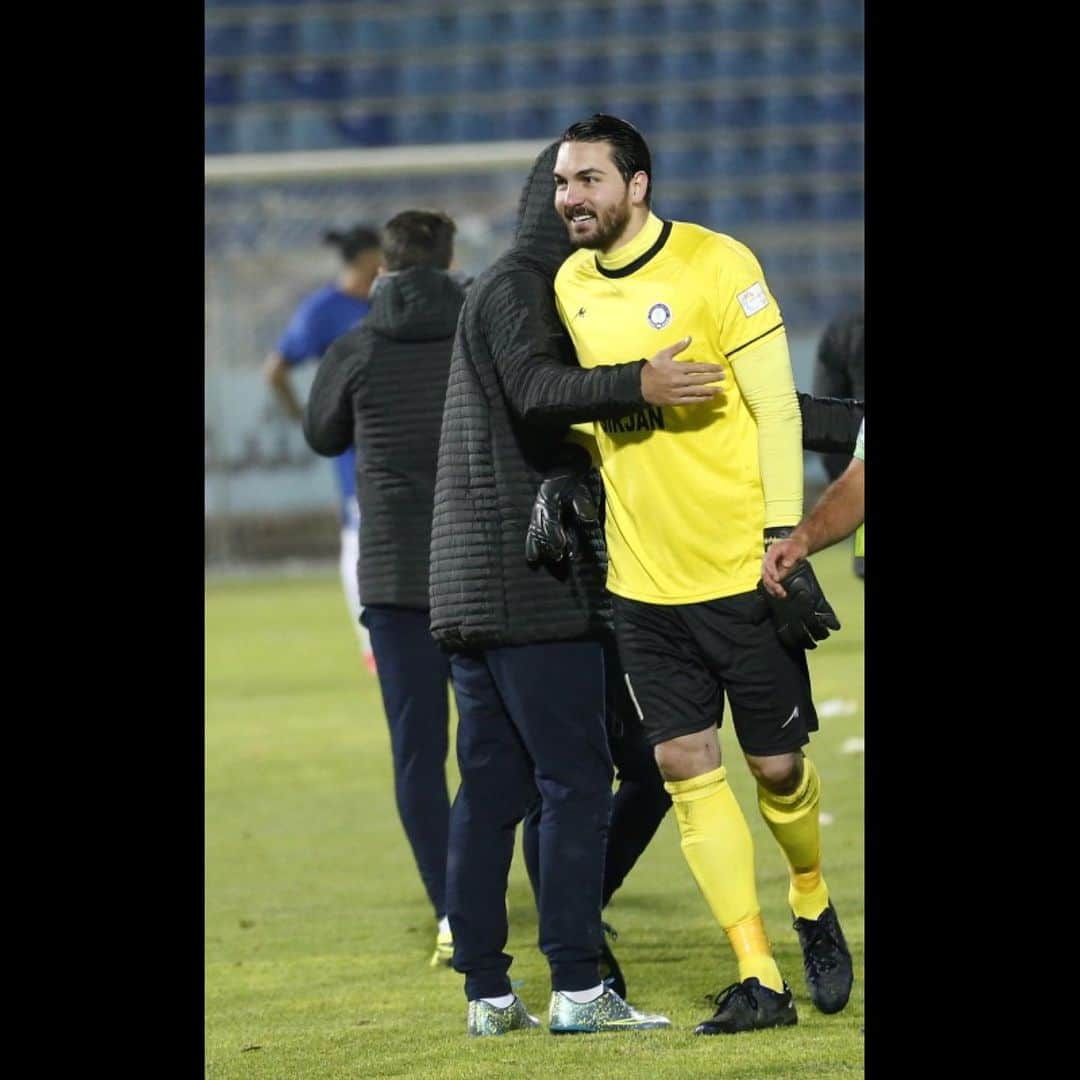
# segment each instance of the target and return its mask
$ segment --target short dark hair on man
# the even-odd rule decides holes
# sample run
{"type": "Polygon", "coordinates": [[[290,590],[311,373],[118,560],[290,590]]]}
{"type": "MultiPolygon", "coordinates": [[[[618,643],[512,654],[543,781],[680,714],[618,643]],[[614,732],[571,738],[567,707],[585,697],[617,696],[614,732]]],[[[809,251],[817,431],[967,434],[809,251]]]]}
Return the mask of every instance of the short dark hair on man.
{"type": "Polygon", "coordinates": [[[379,249],[381,245],[378,233],[375,229],[365,225],[356,225],[349,229],[337,230],[331,230],[325,233],[324,238],[325,243],[338,247],[344,262],[349,265],[359,253],[368,250],[379,249]]]}
{"type": "Polygon", "coordinates": [[[650,152],[647,144],[640,132],[629,122],[607,114],[596,113],[586,120],[576,122],[566,129],[562,137],[562,142],[607,142],[611,145],[613,159],[623,179],[628,183],[635,173],[642,171],[648,175],[649,181],[644,201],[646,208],[650,206],[654,187],[650,152]]]}
{"type": "Polygon", "coordinates": [[[439,211],[407,210],[398,214],[387,223],[384,230],[383,256],[389,271],[398,271],[416,267],[448,268],[453,256],[453,242],[457,227],[448,215],[439,211]]]}

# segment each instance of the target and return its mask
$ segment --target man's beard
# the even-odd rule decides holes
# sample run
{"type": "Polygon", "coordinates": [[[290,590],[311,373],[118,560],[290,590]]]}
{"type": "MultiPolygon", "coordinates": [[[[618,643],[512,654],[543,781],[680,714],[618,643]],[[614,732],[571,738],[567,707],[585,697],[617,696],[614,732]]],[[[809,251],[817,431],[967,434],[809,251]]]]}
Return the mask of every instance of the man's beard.
{"type": "Polygon", "coordinates": [[[582,238],[575,237],[572,223],[567,220],[568,235],[573,248],[602,249],[607,247],[616,240],[629,222],[632,208],[628,197],[623,203],[615,205],[605,210],[596,212],[594,233],[582,238]]]}

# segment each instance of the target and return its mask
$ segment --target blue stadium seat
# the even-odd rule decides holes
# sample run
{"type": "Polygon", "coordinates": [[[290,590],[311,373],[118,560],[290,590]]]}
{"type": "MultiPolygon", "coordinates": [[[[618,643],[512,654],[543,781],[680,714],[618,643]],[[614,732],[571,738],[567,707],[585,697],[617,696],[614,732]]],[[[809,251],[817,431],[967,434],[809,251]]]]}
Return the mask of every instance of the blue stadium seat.
{"type": "Polygon", "coordinates": [[[239,91],[237,78],[235,73],[231,71],[217,71],[215,72],[206,72],[204,76],[204,101],[207,106],[236,104],[239,100],[239,91]]]}
{"type": "Polygon", "coordinates": [[[455,71],[452,65],[446,62],[431,62],[424,60],[406,59],[401,65],[399,71],[399,84],[401,93],[405,96],[451,92],[455,86],[455,71]]]}
{"type": "Polygon", "coordinates": [[[291,55],[297,48],[297,23],[275,19],[254,18],[247,24],[246,53],[250,57],[291,55]]]}
{"type": "Polygon", "coordinates": [[[204,46],[206,59],[241,57],[246,52],[247,26],[242,22],[206,24],[205,29],[204,46]]]}
{"type": "Polygon", "coordinates": [[[511,9],[506,27],[506,42],[538,43],[551,43],[557,40],[560,27],[558,14],[548,9],[530,7],[511,9]]]}
{"type": "Polygon", "coordinates": [[[709,215],[709,200],[704,195],[691,192],[670,193],[665,189],[658,192],[653,209],[662,219],[682,221],[704,224],[709,215]]]}
{"type": "Polygon", "coordinates": [[[204,153],[209,154],[222,154],[231,153],[235,151],[233,125],[230,119],[224,117],[207,119],[204,125],[204,153]]]}
{"type": "Polygon", "coordinates": [[[665,97],[658,103],[657,114],[657,128],[665,133],[688,131],[701,132],[711,130],[715,125],[716,114],[714,101],[711,96],[698,95],[684,99],[665,97]]]}
{"type": "Polygon", "coordinates": [[[397,66],[374,64],[364,65],[356,64],[345,68],[343,74],[344,84],[343,93],[347,99],[381,97],[393,97],[396,91],[398,70],[397,66]]]}
{"type": "Polygon", "coordinates": [[[764,165],[768,174],[775,177],[792,176],[803,176],[815,172],[818,167],[819,157],[816,143],[807,141],[797,142],[771,142],[764,145],[764,165]]]}
{"type": "Polygon", "coordinates": [[[766,111],[766,98],[757,94],[745,94],[737,97],[717,98],[713,108],[713,124],[723,130],[752,128],[760,126],[765,121],[766,111]]]}
{"type": "Polygon", "coordinates": [[[852,36],[833,40],[823,40],[821,47],[821,65],[820,69],[823,74],[836,76],[849,75],[862,75],[865,69],[863,40],[861,36],[852,36]]]}
{"type": "Polygon", "coordinates": [[[388,113],[345,107],[338,116],[337,120],[343,142],[352,146],[382,146],[391,145],[395,140],[394,122],[388,113]]]}
{"type": "Polygon", "coordinates": [[[766,74],[775,77],[795,77],[815,74],[819,69],[819,51],[816,39],[810,38],[779,39],[768,42],[764,47],[766,74]]]}
{"type": "Polygon", "coordinates": [[[841,221],[861,221],[864,216],[864,189],[860,186],[823,191],[819,193],[816,203],[816,215],[818,220],[830,222],[841,221]]]}
{"type": "Polygon", "coordinates": [[[709,228],[739,237],[740,233],[748,223],[760,221],[762,217],[761,198],[752,192],[737,191],[715,192],[710,196],[707,217],[709,228]]]}
{"type": "Polygon", "coordinates": [[[356,16],[348,19],[348,39],[350,50],[364,52],[393,48],[403,43],[404,24],[408,20],[378,18],[371,16],[356,16]]]}
{"type": "Polygon", "coordinates": [[[628,89],[622,93],[612,94],[608,100],[608,107],[613,115],[620,117],[635,125],[648,140],[661,133],[658,122],[658,107],[656,101],[641,100],[634,97],[628,89]]]}
{"type": "Polygon", "coordinates": [[[762,176],[765,171],[764,147],[758,142],[714,142],[710,148],[709,168],[713,176],[719,181],[727,179],[739,179],[762,176]]]}
{"type": "Polygon", "coordinates": [[[295,96],[295,87],[288,70],[283,68],[268,68],[252,66],[246,66],[241,69],[239,77],[239,95],[242,102],[251,104],[289,101],[295,96]]]}
{"type": "Polygon", "coordinates": [[[401,42],[406,45],[417,47],[432,47],[439,46],[446,50],[457,37],[457,22],[455,13],[444,11],[425,11],[412,14],[401,21],[401,42]]]}
{"type": "Polygon", "coordinates": [[[510,120],[507,111],[501,107],[484,110],[471,107],[453,109],[450,114],[451,141],[455,143],[502,140],[517,137],[511,133],[510,120]]]}
{"type": "Polygon", "coordinates": [[[641,37],[640,45],[659,43],[666,24],[665,5],[661,3],[647,2],[634,3],[633,0],[626,0],[615,5],[613,12],[612,33],[619,35],[633,35],[641,37]]]}
{"type": "Polygon", "coordinates": [[[555,119],[555,109],[552,105],[536,104],[531,106],[514,108],[507,111],[506,122],[509,134],[510,139],[555,139],[564,128],[558,128],[555,119]]]}
{"type": "Polygon", "coordinates": [[[234,119],[234,144],[236,152],[248,153],[281,151],[289,147],[288,117],[278,112],[239,110],[234,119]]]}
{"type": "Polygon", "coordinates": [[[584,87],[605,86],[609,80],[609,58],[604,52],[590,52],[583,54],[563,54],[558,65],[559,78],[561,85],[576,87],[584,87]]]}
{"type": "Polygon", "coordinates": [[[663,79],[670,83],[697,81],[712,77],[716,74],[730,74],[721,67],[718,71],[712,48],[704,46],[696,48],[665,49],[661,56],[661,70],[663,79]]]}
{"type": "Polygon", "coordinates": [[[658,184],[665,184],[670,180],[708,180],[712,174],[712,161],[709,147],[698,144],[656,149],[652,156],[658,184]]]}
{"type": "Polygon", "coordinates": [[[727,0],[727,2],[716,5],[716,15],[715,28],[722,30],[745,30],[766,29],[770,24],[770,5],[768,0],[727,0]]]}
{"type": "Polygon", "coordinates": [[[823,171],[836,173],[857,172],[864,170],[864,143],[859,139],[821,141],[818,145],[819,168],[823,171]]]}
{"type": "Polygon", "coordinates": [[[501,55],[490,54],[486,56],[459,59],[454,75],[456,88],[463,92],[478,92],[497,93],[507,88],[509,84],[508,64],[501,55]]]}
{"type": "Polygon", "coordinates": [[[612,85],[638,89],[644,86],[650,86],[662,77],[666,60],[665,51],[653,49],[644,50],[634,49],[612,52],[609,56],[609,78],[612,85]]]}
{"type": "Polygon", "coordinates": [[[819,0],[819,25],[833,29],[851,29],[862,30],[864,25],[864,0],[819,0]]]}
{"type": "Polygon", "coordinates": [[[770,0],[770,23],[772,27],[780,29],[815,30],[822,28],[817,0],[770,0]]]}
{"type": "Polygon", "coordinates": [[[613,33],[614,29],[613,10],[609,7],[583,3],[577,0],[562,4],[562,16],[560,24],[560,36],[568,43],[602,43],[605,37],[613,33]]]}
{"type": "Polygon", "coordinates": [[[763,219],[770,223],[783,224],[813,221],[815,214],[815,199],[812,191],[780,187],[769,187],[762,192],[763,219]]]}
{"type": "Polygon", "coordinates": [[[512,15],[508,12],[496,10],[480,11],[464,11],[458,14],[457,33],[459,43],[471,45],[488,45],[505,43],[513,37],[512,15]]]}
{"type": "Polygon", "coordinates": [[[719,9],[722,5],[713,2],[696,0],[696,2],[684,3],[670,3],[665,13],[665,28],[670,33],[706,33],[719,27],[719,9]]]}
{"type": "Polygon", "coordinates": [[[294,150],[319,150],[339,147],[343,141],[339,128],[335,123],[332,113],[328,109],[310,106],[299,106],[290,110],[289,121],[289,147],[294,150]]]}
{"type": "Polygon", "coordinates": [[[816,103],[818,122],[837,125],[862,123],[864,118],[864,95],[861,90],[841,90],[837,91],[828,91],[818,95],[816,103]]]}
{"type": "Polygon", "coordinates": [[[444,111],[410,110],[395,115],[393,124],[394,142],[398,144],[419,145],[440,143],[448,141],[450,137],[450,118],[448,113],[444,111]]]}
{"type": "Polygon", "coordinates": [[[302,65],[293,70],[293,83],[295,90],[295,97],[300,100],[325,101],[336,101],[344,98],[344,73],[343,68],[312,65],[302,65]]]}
{"type": "Polygon", "coordinates": [[[317,55],[347,51],[351,45],[350,35],[351,31],[350,23],[343,18],[319,14],[303,16],[299,21],[297,35],[299,50],[303,55],[317,55]]]}
{"type": "Polygon", "coordinates": [[[771,127],[778,126],[804,125],[824,122],[821,116],[818,102],[814,95],[804,92],[789,93],[785,92],[766,96],[764,107],[764,122],[771,127]]]}
{"type": "Polygon", "coordinates": [[[857,275],[864,273],[865,263],[864,254],[862,250],[845,247],[831,247],[823,245],[814,250],[814,269],[816,273],[832,275],[857,275]]]}
{"type": "Polygon", "coordinates": [[[508,66],[508,86],[514,89],[553,89],[559,86],[559,65],[556,57],[549,55],[529,55],[511,61],[508,66]]]}

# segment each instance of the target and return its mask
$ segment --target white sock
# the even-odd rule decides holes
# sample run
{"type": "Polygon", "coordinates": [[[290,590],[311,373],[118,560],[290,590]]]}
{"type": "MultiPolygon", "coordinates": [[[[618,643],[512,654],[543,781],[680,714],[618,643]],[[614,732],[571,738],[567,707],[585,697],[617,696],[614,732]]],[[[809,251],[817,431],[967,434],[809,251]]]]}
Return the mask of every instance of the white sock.
{"type": "Polygon", "coordinates": [[[566,997],[573,1002],[579,1004],[583,1004],[591,1002],[603,995],[604,987],[602,983],[591,989],[580,991],[559,991],[566,997]]]}
{"type": "Polygon", "coordinates": [[[437,931],[441,935],[450,933],[450,926],[448,916],[444,916],[438,920],[437,931]]]}
{"type": "Polygon", "coordinates": [[[511,993],[497,997],[481,998],[480,1000],[490,1004],[499,1009],[504,1009],[510,1006],[515,1001],[515,994],[511,993]]]}

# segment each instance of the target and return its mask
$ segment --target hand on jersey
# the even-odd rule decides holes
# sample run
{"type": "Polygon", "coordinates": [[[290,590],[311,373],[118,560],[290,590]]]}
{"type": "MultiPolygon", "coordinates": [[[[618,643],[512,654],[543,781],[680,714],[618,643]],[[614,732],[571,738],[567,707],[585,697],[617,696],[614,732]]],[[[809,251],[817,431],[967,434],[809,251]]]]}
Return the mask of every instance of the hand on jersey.
{"type": "Polygon", "coordinates": [[[579,552],[578,525],[597,525],[599,512],[581,473],[575,469],[567,468],[548,474],[542,482],[534,503],[526,538],[526,560],[531,567],[541,564],[558,565],[565,559],[574,560],[579,552]]]}
{"type": "Polygon", "coordinates": [[[810,563],[802,559],[784,579],[785,595],[781,598],[769,591],[762,580],[757,587],[768,603],[774,624],[781,641],[789,648],[816,649],[818,641],[826,639],[831,631],[839,630],[841,625],[823,592],[810,563]]]}
{"type": "Polygon", "coordinates": [[[651,405],[691,405],[707,402],[722,392],[722,386],[716,384],[724,379],[724,368],[718,364],[674,360],[676,356],[690,345],[692,339],[687,337],[660,351],[643,366],[641,374],[641,387],[644,400],[651,405]]]}

